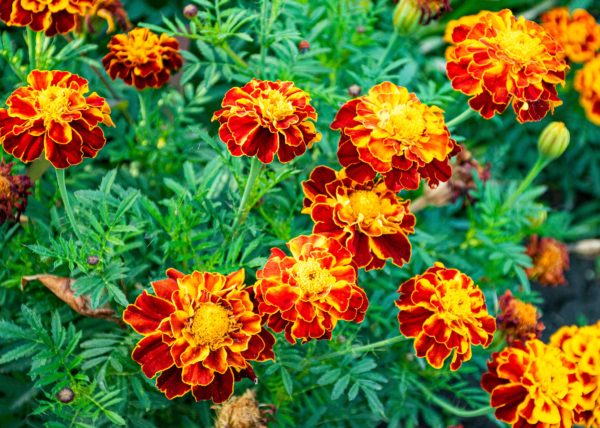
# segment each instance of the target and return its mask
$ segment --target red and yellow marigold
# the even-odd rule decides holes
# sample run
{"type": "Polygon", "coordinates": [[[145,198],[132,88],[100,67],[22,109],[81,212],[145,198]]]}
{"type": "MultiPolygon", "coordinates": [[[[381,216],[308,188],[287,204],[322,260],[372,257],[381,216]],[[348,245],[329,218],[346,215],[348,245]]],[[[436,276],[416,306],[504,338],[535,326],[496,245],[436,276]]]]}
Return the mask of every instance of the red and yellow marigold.
{"type": "Polygon", "coordinates": [[[276,332],[285,332],[286,339],[293,344],[300,338],[303,344],[313,339],[330,339],[333,330],[339,320],[361,323],[368,306],[368,300],[364,291],[356,284],[357,272],[352,260],[352,254],[334,239],[320,235],[298,236],[287,243],[292,256],[287,256],[281,249],[273,248],[270,256],[263,269],[257,272],[257,281],[254,288],[260,314],[266,317],[267,325],[276,332]]]}
{"type": "Polygon", "coordinates": [[[469,105],[487,119],[491,118],[497,113],[503,113],[511,103],[519,122],[539,121],[557,106],[563,104],[557,94],[556,86],[564,83],[568,67],[563,57],[562,47],[541,26],[522,17],[515,18],[510,10],[506,9],[499,12],[485,12],[454,26],[451,36],[451,45],[446,52],[448,76],[454,88],[469,96],[469,105]]]}
{"type": "Polygon", "coordinates": [[[85,96],[89,91],[87,80],[77,75],[62,71],[45,71],[33,70],[27,78],[28,86],[20,87],[11,94],[6,102],[8,109],[0,109],[0,143],[5,151],[25,162],[30,162],[40,157],[44,150],[46,158],[57,168],[64,168],[81,163],[84,158],[94,158],[107,142],[100,124],[114,126],[110,116],[111,111],[106,101],[95,93],[85,96]]]}
{"type": "Polygon", "coordinates": [[[581,397],[582,386],[577,377],[577,367],[559,350],[536,339],[525,342],[515,342],[514,346],[506,348],[500,352],[493,352],[491,361],[488,361],[488,371],[482,375],[481,386],[491,397],[491,406],[495,408],[495,418],[516,427],[536,427],[569,428],[573,425],[574,411],[581,397]]]}
{"type": "Polygon", "coordinates": [[[276,154],[280,162],[286,163],[301,155],[321,139],[321,134],[316,131],[313,121],[317,121],[317,113],[310,103],[310,95],[296,86],[291,81],[266,81],[254,79],[242,87],[234,87],[226,93],[222,102],[222,109],[214,113],[212,120],[220,122],[219,135],[233,156],[255,156],[264,164],[271,163],[276,154]]]}
{"type": "Polygon", "coordinates": [[[563,272],[569,269],[569,257],[566,245],[552,238],[544,237],[540,239],[537,235],[532,235],[526,253],[532,260],[533,266],[526,269],[526,273],[529,278],[536,280],[542,285],[557,286],[566,284],[566,280],[563,272]]]}
{"type": "Polygon", "coordinates": [[[114,80],[119,77],[128,85],[132,85],[141,90],[147,87],[154,88],[160,88],[168,82],[171,76],[177,72],[182,66],[183,59],[179,51],[179,44],[176,39],[165,34],[158,35],[146,28],[136,28],[125,34],[118,34],[112,37],[108,45],[109,52],[102,60],[103,65],[109,75],[114,80]]]}
{"type": "Polygon", "coordinates": [[[511,345],[516,340],[525,341],[541,337],[541,333],[544,329],[544,324],[539,321],[541,315],[535,306],[524,302],[514,297],[509,289],[499,300],[500,313],[497,318],[498,329],[504,332],[508,344],[511,345]]]}
{"type": "Polygon", "coordinates": [[[396,266],[401,266],[411,259],[411,245],[407,235],[414,233],[416,218],[410,211],[410,201],[401,199],[392,191],[388,189],[383,181],[360,184],[347,176],[344,169],[338,172],[324,166],[319,166],[312,171],[309,180],[302,183],[305,197],[303,213],[310,214],[315,224],[313,229],[314,233],[324,234],[335,239],[352,253],[354,263],[359,267],[367,270],[383,268],[389,257],[396,266]]]}
{"type": "Polygon", "coordinates": [[[545,30],[560,43],[564,51],[564,55],[568,57],[570,61],[577,63],[582,63],[592,59],[600,47],[600,26],[592,15],[584,9],[575,9],[571,15],[568,8],[564,7],[559,7],[551,10],[545,13],[541,16],[541,23],[545,30]]]}
{"type": "Polygon", "coordinates": [[[150,294],[145,291],[124,311],[123,318],[134,330],[144,336],[133,350],[132,358],[141,365],[143,373],[149,378],[153,378],[160,372],[156,380],[157,387],[170,399],[182,396],[191,391],[196,400],[210,400],[221,404],[233,394],[234,382],[245,377],[257,381],[250,361],[274,360],[272,349],[275,338],[262,327],[261,317],[257,312],[251,296],[252,290],[244,285],[244,271],[240,270],[226,276],[216,273],[194,272],[188,276],[171,268],[167,272],[168,278],[151,283],[155,294],[150,294]]]}
{"type": "Polygon", "coordinates": [[[488,314],[483,293],[467,275],[455,269],[446,269],[442,263],[436,262],[433,267],[401,284],[398,290],[400,297],[395,304],[400,310],[398,317],[401,334],[415,339],[414,346],[417,357],[425,357],[431,366],[439,369],[444,365],[444,361],[453,353],[449,369],[454,371],[459,369],[462,363],[471,359],[472,355],[471,345],[490,346],[496,327],[495,319],[488,314]]]}
{"type": "Polygon", "coordinates": [[[600,321],[595,324],[581,327],[573,326],[566,326],[559,329],[550,339],[550,345],[561,349],[564,353],[567,360],[577,365],[579,379],[583,388],[580,401],[575,412],[575,422],[586,427],[600,427],[600,321]]]}
{"type": "Polygon", "coordinates": [[[374,180],[378,173],[383,177],[388,188],[395,192],[405,189],[418,189],[422,177],[433,187],[449,179],[451,175],[450,158],[460,150],[455,141],[451,139],[449,131],[445,124],[443,111],[435,106],[428,106],[420,102],[414,93],[409,93],[407,89],[389,82],[383,82],[370,89],[368,94],[352,100],[343,105],[338,112],[331,126],[335,130],[341,130],[341,135],[338,151],[338,159],[349,177],[362,184],[374,180]]]}
{"type": "Polygon", "coordinates": [[[597,82],[600,82],[600,54],[593,59],[584,64],[583,68],[577,71],[574,82],[574,86],[581,96],[579,100],[589,121],[600,127],[600,87],[597,82]]]}
{"type": "Polygon", "coordinates": [[[0,19],[10,26],[29,26],[33,31],[40,32],[44,31],[47,36],[53,36],[57,34],[65,34],[75,29],[80,18],[86,14],[93,6],[95,0],[2,0],[0,3],[0,19]]]}

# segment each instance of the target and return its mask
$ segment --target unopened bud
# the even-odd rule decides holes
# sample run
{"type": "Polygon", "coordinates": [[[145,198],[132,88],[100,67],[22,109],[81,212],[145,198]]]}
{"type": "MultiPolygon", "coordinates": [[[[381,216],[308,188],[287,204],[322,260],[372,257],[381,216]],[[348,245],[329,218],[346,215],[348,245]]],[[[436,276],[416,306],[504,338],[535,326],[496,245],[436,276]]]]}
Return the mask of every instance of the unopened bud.
{"type": "Polygon", "coordinates": [[[564,153],[568,146],[570,141],[570,133],[563,122],[552,122],[541,132],[538,142],[538,149],[540,154],[544,157],[551,160],[559,157],[564,153]]]}
{"type": "Polygon", "coordinates": [[[307,53],[310,48],[310,44],[307,40],[303,40],[299,42],[298,47],[299,51],[302,53],[307,53]]]}
{"type": "Polygon", "coordinates": [[[87,263],[92,266],[93,266],[97,265],[99,261],[99,257],[95,255],[91,255],[87,257],[87,263]]]}
{"type": "Polygon", "coordinates": [[[364,26],[360,25],[356,27],[356,32],[360,34],[364,34],[366,30],[364,26]]]}
{"type": "Polygon", "coordinates": [[[197,16],[198,12],[198,8],[194,5],[193,4],[189,4],[184,7],[183,11],[183,15],[188,19],[192,19],[197,16]]]}
{"type": "Polygon", "coordinates": [[[419,25],[422,13],[416,2],[413,0],[400,0],[395,8],[393,16],[393,24],[396,31],[397,32],[404,35],[409,34],[415,31],[419,25]]]}
{"type": "Polygon", "coordinates": [[[69,403],[73,401],[75,397],[75,394],[71,388],[67,387],[60,389],[60,391],[56,394],[57,399],[63,403],[69,403]]]}
{"type": "Polygon", "coordinates": [[[354,98],[360,96],[362,89],[359,85],[355,84],[354,84],[349,87],[348,88],[348,95],[354,98]]]}

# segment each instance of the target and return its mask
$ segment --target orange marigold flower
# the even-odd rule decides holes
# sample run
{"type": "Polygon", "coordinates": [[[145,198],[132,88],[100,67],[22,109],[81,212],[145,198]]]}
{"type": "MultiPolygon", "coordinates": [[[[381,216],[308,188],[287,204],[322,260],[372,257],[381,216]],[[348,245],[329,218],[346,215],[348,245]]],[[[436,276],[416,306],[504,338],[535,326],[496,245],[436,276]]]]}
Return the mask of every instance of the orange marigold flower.
{"type": "Polygon", "coordinates": [[[344,168],[339,173],[325,166],[319,166],[312,171],[309,180],[302,183],[305,196],[303,213],[310,214],[315,223],[313,232],[333,237],[352,252],[354,262],[359,268],[363,267],[367,270],[383,268],[389,257],[396,266],[401,266],[411,259],[411,246],[407,235],[414,233],[416,218],[409,210],[410,201],[401,199],[392,191],[388,189],[383,181],[375,183],[360,184],[348,177],[344,168]]]}
{"type": "Polygon", "coordinates": [[[6,102],[8,109],[0,109],[0,143],[5,151],[27,163],[39,158],[44,150],[45,156],[55,167],[60,169],[79,164],[86,158],[94,158],[107,142],[100,124],[114,126],[110,116],[110,108],[104,99],[98,96],[95,92],[86,97],[85,95],[89,90],[87,80],[77,75],[62,71],[45,71],[33,70],[27,78],[28,86],[18,88],[11,94],[6,102]]]}
{"type": "Polygon", "coordinates": [[[133,350],[132,358],[141,365],[143,373],[150,379],[161,372],[156,381],[157,388],[169,399],[182,396],[191,391],[196,400],[210,400],[221,404],[233,394],[234,382],[246,377],[256,381],[256,376],[249,361],[274,360],[272,349],[275,338],[261,326],[261,320],[251,297],[252,289],[244,285],[244,271],[240,270],[226,276],[216,273],[195,272],[187,275],[170,268],[167,272],[168,278],[153,282],[154,295],[145,291],[124,311],[123,318],[134,330],[144,336],[133,350]]]}
{"type": "Polygon", "coordinates": [[[539,239],[537,235],[532,235],[526,253],[532,259],[533,266],[526,269],[527,276],[531,279],[537,280],[540,284],[552,286],[565,285],[566,281],[563,272],[569,269],[569,257],[566,245],[552,238],[543,238],[539,239]]]}
{"type": "Polygon", "coordinates": [[[141,90],[147,87],[159,88],[166,84],[172,75],[178,71],[182,66],[183,59],[179,52],[179,44],[177,40],[164,34],[159,36],[146,28],[135,28],[128,33],[114,35],[108,45],[109,52],[102,60],[103,66],[112,79],[120,78],[128,85],[132,85],[141,90]]]}
{"type": "Polygon", "coordinates": [[[469,96],[469,105],[487,119],[491,118],[497,113],[503,113],[511,102],[519,122],[539,121],[563,102],[558,97],[556,87],[559,83],[564,84],[566,71],[568,67],[562,55],[562,47],[541,26],[522,17],[515,18],[510,10],[506,9],[499,12],[486,12],[479,15],[478,19],[464,20],[462,24],[455,26],[452,32],[452,45],[446,51],[448,77],[450,78],[453,88],[469,96]]]}
{"type": "Polygon", "coordinates": [[[578,70],[575,76],[574,85],[575,89],[580,93],[580,102],[589,121],[596,125],[600,126],[600,87],[597,85],[600,80],[600,55],[584,64],[582,69],[578,70]]]}
{"type": "Polygon", "coordinates": [[[586,62],[594,57],[595,53],[600,47],[600,27],[593,16],[584,9],[575,9],[571,15],[568,8],[564,7],[560,7],[551,10],[543,14],[541,18],[542,25],[546,31],[560,43],[566,56],[573,62],[580,63],[586,62]]]}
{"type": "Polygon", "coordinates": [[[257,282],[254,286],[260,314],[267,318],[267,325],[276,332],[284,331],[286,339],[293,344],[300,338],[303,344],[313,339],[330,339],[338,320],[362,322],[368,306],[368,300],[364,291],[356,284],[357,273],[352,261],[352,254],[336,240],[320,235],[298,236],[287,243],[292,256],[287,256],[281,249],[273,248],[270,256],[263,269],[257,272],[257,282]]]}
{"type": "Polygon", "coordinates": [[[389,82],[383,82],[370,89],[367,95],[349,101],[340,108],[331,126],[341,131],[338,153],[338,159],[349,177],[360,183],[365,183],[374,179],[378,173],[383,177],[388,188],[395,192],[405,189],[417,189],[421,178],[425,178],[431,187],[435,186],[441,181],[447,181],[451,175],[450,157],[459,152],[459,147],[451,138],[445,123],[442,110],[435,106],[428,106],[420,102],[414,93],[409,93],[407,89],[389,82]]]}
{"type": "Polygon", "coordinates": [[[21,215],[27,207],[28,197],[31,193],[32,181],[25,175],[17,175],[12,173],[12,168],[15,163],[5,163],[4,160],[0,160],[0,226],[6,222],[18,222],[21,215]]]}
{"type": "Polygon", "coordinates": [[[395,303],[400,310],[398,317],[401,333],[406,336],[416,338],[414,345],[417,357],[425,357],[430,365],[439,369],[444,365],[444,361],[453,353],[450,369],[456,372],[464,361],[470,360],[472,356],[471,345],[481,345],[486,348],[491,343],[496,327],[495,319],[488,314],[483,293],[467,275],[455,269],[446,269],[442,263],[436,262],[433,267],[401,284],[398,290],[400,297],[395,303]]]}
{"type": "Polygon", "coordinates": [[[488,372],[484,373],[481,380],[481,387],[491,395],[491,406],[495,408],[495,418],[517,427],[537,427],[570,428],[573,422],[574,410],[581,396],[582,386],[577,377],[576,365],[568,360],[560,350],[545,344],[536,338],[523,343],[516,341],[514,346],[492,354],[492,360],[487,362],[488,372]]]}
{"type": "Polygon", "coordinates": [[[452,34],[455,28],[462,26],[471,27],[475,25],[484,14],[488,13],[488,11],[483,10],[474,15],[465,15],[457,19],[449,21],[446,26],[443,39],[447,43],[453,43],[452,34]]]}
{"type": "Polygon", "coordinates": [[[0,3],[0,19],[10,26],[29,26],[33,31],[40,32],[44,31],[47,36],[53,36],[57,34],[65,34],[75,29],[81,16],[84,16],[93,6],[95,0],[2,0],[0,3]]]}
{"type": "Polygon", "coordinates": [[[574,326],[562,327],[550,337],[550,345],[559,348],[564,352],[566,359],[577,365],[579,379],[583,388],[580,401],[575,412],[575,422],[586,427],[600,427],[600,321],[593,325],[580,327],[574,326]]]}
{"type": "Polygon", "coordinates": [[[509,289],[499,300],[500,312],[497,318],[498,328],[506,334],[507,343],[510,345],[516,340],[525,341],[541,337],[541,333],[545,328],[543,323],[539,321],[541,315],[535,306],[524,302],[514,297],[509,289]]]}
{"type": "Polygon", "coordinates": [[[85,23],[88,31],[91,33],[95,32],[94,24],[101,19],[106,22],[107,26],[106,34],[113,33],[117,30],[117,26],[123,29],[129,29],[131,26],[127,12],[120,0],[96,0],[93,8],[85,15],[85,23]]]}
{"type": "Polygon", "coordinates": [[[310,103],[310,95],[296,86],[292,82],[279,80],[275,82],[253,79],[243,87],[235,87],[227,91],[222,102],[222,109],[214,113],[212,121],[219,120],[219,135],[233,156],[255,156],[263,163],[267,164],[273,161],[275,154],[282,163],[286,163],[301,155],[316,142],[320,141],[321,135],[310,120],[317,121],[317,113],[310,103]]]}

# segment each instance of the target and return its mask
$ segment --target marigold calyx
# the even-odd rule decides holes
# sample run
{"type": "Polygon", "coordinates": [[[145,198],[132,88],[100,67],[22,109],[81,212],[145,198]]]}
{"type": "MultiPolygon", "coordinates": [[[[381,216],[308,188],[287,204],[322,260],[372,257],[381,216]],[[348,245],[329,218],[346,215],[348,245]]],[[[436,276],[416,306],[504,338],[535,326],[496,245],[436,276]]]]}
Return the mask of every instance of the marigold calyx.
{"type": "Polygon", "coordinates": [[[538,140],[538,148],[540,155],[549,160],[555,159],[561,156],[566,150],[570,141],[570,135],[569,131],[563,122],[552,122],[544,128],[538,140]]]}

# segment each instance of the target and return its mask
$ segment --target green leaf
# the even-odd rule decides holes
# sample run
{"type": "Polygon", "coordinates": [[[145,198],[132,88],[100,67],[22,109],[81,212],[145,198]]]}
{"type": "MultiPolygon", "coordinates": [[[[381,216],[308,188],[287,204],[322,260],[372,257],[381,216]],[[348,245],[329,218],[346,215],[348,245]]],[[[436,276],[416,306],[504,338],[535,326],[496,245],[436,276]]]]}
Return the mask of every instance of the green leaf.
{"type": "Polygon", "coordinates": [[[332,400],[336,400],[342,396],[348,385],[350,380],[350,376],[351,375],[347,374],[343,376],[342,376],[335,384],[332,390],[331,397],[332,400]]]}

